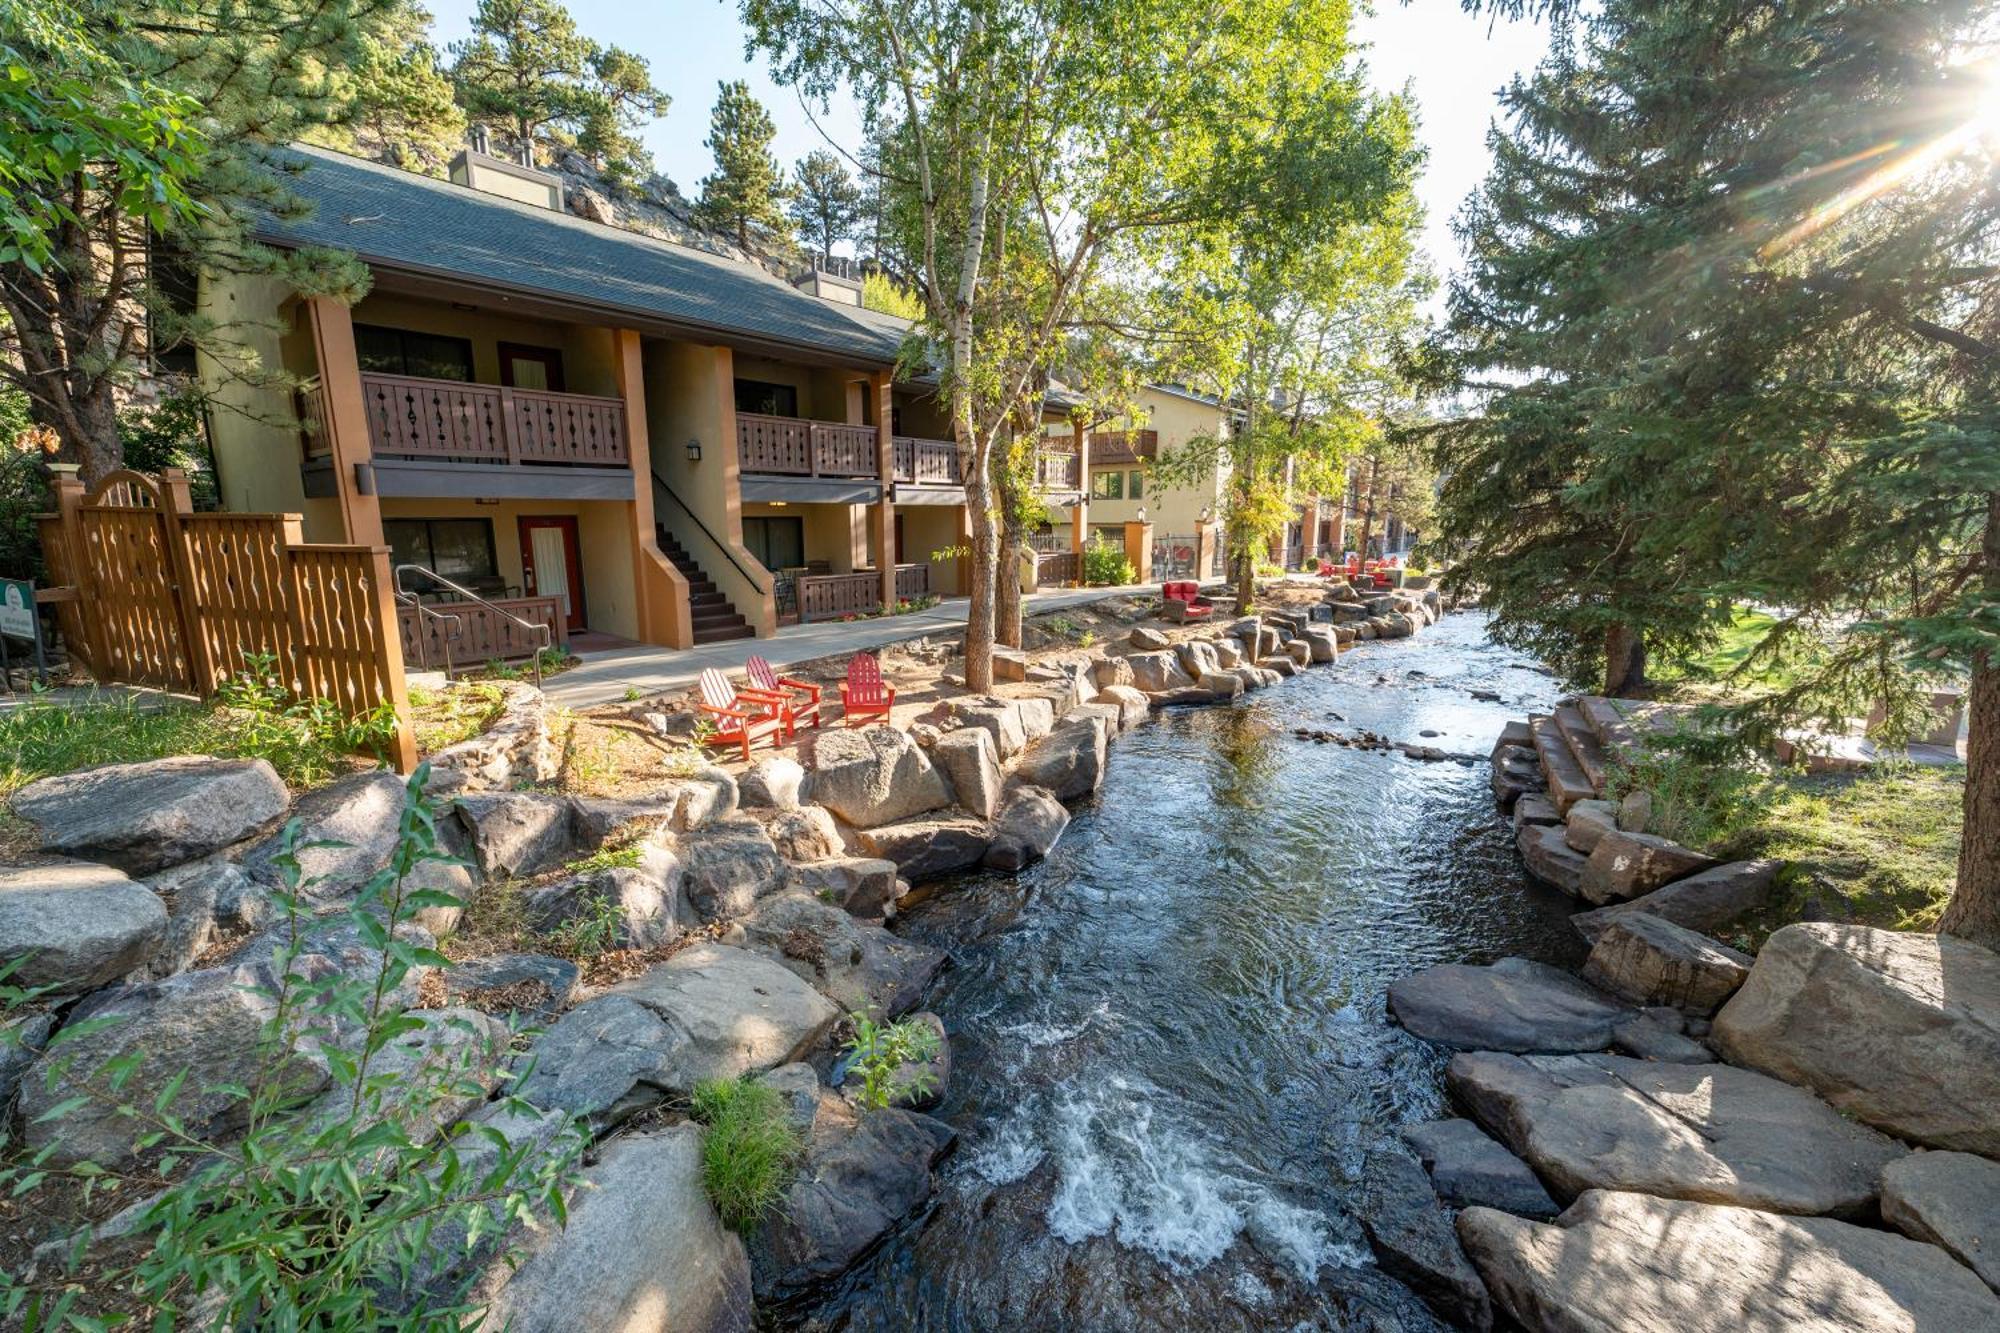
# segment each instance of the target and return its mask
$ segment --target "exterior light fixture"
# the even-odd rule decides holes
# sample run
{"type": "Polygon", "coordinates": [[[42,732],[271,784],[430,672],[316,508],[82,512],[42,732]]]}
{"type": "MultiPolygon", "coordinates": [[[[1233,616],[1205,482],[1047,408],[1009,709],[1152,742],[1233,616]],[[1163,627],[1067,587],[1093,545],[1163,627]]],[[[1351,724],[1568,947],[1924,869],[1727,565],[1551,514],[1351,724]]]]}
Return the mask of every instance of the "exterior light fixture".
{"type": "Polygon", "coordinates": [[[702,445],[698,438],[690,437],[685,446],[688,459],[692,462],[700,462],[702,455],[702,445]]]}

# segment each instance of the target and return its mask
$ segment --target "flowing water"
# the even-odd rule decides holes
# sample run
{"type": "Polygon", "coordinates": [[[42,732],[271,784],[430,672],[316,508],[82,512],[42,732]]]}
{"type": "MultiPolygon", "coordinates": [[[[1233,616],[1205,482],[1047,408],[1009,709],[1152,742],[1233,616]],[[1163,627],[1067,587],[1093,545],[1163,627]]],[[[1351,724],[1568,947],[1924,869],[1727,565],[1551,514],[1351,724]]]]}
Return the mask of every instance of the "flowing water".
{"type": "Polygon", "coordinates": [[[1408,642],[1374,645],[1230,706],[1171,712],[1116,741],[1107,781],[1045,862],[1017,878],[974,876],[946,886],[904,916],[902,932],[950,950],[955,964],[930,999],[953,1036],[953,1075],[939,1114],[960,1131],[933,1207],[792,1324],[839,1330],[1429,1328],[1436,1322],[1407,1290],[1375,1269],[1353,1211],[1356,1180],[1369,1153],[1401,1151],[1396,1127],[1444,1114],[1440,1055],[1387,1022],[1383,996],[1392,980],[1432,963],[1522,955],[1573,963],[1579,951],[1561,898],[1527,881],[1492,805],[1484,757],[1504,720],[1550,704],[1555,683],[1484,638],[1481,618],[1465,613],[1408,642]],[[1296,738],[1296,726],[1337,732],[1363,728],[1480,760],[1431,763],[1296,738]]]}

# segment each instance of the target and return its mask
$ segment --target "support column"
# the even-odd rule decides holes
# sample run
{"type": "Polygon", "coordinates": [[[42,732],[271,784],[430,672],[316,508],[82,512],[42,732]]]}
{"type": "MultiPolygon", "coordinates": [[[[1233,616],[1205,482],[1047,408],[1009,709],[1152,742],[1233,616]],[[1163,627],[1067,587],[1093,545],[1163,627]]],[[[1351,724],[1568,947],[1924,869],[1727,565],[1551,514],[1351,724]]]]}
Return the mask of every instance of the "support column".
{"type": "Polygon", "coordinates": [[[310,328],[324,407],[324,427],[330,448],[330,462],[345,543],[367,546],[385,545],[379,500],[375,492],[372,455],[350,308],[331,297],[309,297],[302,306],[310,328]]]}
{"type": "Polygon", "coordinates": [[[1198,584],[1211,578],[1217,534],[1216,526],[1209,522],[1197,521],[1195,537],[1196,560],[1193,578],[1198,584]]]}
{"type": "Polygon", "coordinates": [[[1300,512],[1301,546],[1301,568],[1318,554],[1318,503],[1316,497],[1310,497],[1301,504],[1300,512]]]}
{"type": "Polygon", "coordinates": [[[894,546],[893,467],[894,457],[892,429],[893,413],[890,372],[878,371],[869,376],[868,391],[874,404],[878,445],[878,461],[881,496],[873,514],[873,548],[880,578],[880,593],[883,611],[893,612],[898,602],[896,587],[896,553],[894,546]]]}
{"type": "Polygon", "coordinates": [[[1152,582],[1152,538],[1153,528],[1151,522],[1129,521],[1124,525],[1124,541],[1126,558],[1137,573],[1136,582],[1143,584],[1152,582]]]}
{"type": "Polygon", "coordinates": [[[1078,483],[1080,497],[1071,509],[1072,549],[1079,559],[1078,583],[1082,583],[1080,563],[1089,532],[1088,521],[1090,486],[1090,475],[1087,433],[1081,421],[1073,421],[1072,426],[1074,444],[1079,461],[1078,483]]]}
{"type": "Polygon", "coordinates": [[[634,567],[636,614],[640,639],[648,643],[683,649],[692,646],[691,609],[687,579],[658,548],[641,335],[635,330],[613,329],[613,372],[623,405],[629,459],[635,490],[629,509],[634,567]]]}

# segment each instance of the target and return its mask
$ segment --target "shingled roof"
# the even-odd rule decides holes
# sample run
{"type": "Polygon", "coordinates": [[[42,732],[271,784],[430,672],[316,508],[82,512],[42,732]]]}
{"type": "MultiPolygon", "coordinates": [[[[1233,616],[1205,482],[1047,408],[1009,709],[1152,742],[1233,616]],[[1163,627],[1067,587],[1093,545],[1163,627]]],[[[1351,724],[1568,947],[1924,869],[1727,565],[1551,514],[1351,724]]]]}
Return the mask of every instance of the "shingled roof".
{"type": "Polygon", "coordinates": [[[314,209],[306,219],[268,219],[259,233],[272,244],[347,249],[379,268],[466,281],[580,304],[725,342],[737,338],[837,355],[868,366],[894,363],[900,338],[877,321],[856,318],[837,305],[806,294],[753,265],[323,149],[301,145],[291,150],[302,169],[288,183],[314,209]]]}

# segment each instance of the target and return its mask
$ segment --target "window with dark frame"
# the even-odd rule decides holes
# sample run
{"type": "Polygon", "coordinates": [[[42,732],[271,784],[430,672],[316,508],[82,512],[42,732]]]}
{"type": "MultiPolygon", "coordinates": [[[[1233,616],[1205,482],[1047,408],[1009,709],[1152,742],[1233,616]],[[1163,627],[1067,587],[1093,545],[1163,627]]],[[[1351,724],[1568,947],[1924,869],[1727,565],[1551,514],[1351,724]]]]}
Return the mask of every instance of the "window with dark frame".
{"type": "Polygon", "coordinates": [[[734,381],[735,407],[738,412],[795,418],[799,417],[797,388],[791,385],[739,378],[734,381]]]}
{"type": "Polygon", "coordinates": [[[473,381],[473,351],[470,339],[357,323],[354,328],[357,357],[362,371],[469,383],[473,381]]]}
{"type": "Polygon", "coordinates": [[[1143,470],[1136,469],[1129,472],[1128,489],[1128,498],[1138,500],[1143,498],[1143,470]]]}
{"type": "Polygon", "coordinates": [[[425,519],[421,518],[386,518],[383,522],[385,537],[391,549],[393,563],[421,565],[444,577],[471,587],[474,580],[490,584],[499,579],[492,521],[472,518],[425,519]]]}
{"type": "Polygon", "coordinates": [[[1091,481],[1091,498],[1109,500],[1124,499],[1124,472],[1114,470],[1093,473],[1091,481]]]}
{"type": "Polygon", "coordinates": [[[742,520],[744,546],[770,571],[805,566],[802,518],[786,516],[745,516],[742,520]]]}

